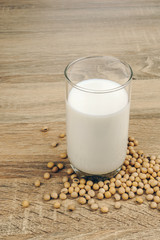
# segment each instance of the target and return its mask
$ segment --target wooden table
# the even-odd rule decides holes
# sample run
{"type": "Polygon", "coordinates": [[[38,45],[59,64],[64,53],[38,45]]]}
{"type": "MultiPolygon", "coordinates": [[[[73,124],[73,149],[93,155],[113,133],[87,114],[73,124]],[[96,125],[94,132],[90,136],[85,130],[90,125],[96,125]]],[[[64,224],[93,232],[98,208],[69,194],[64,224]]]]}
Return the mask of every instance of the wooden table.
{"type": "MultiPolygon", "coordinates": [[[[0,131],[1,135],[0,148],[0,239],[7,240],[42,240],[63,239],[72,240],[76,239],[114,240],[151,239],[156,240],[160,239],[160,213],[156,210],[150,210],[146,201],[141,207],[130,201],[123,203],[122,209],[118,211],[113,208],[113,200],[107,202],[110,210],[108,214],[103,215],[98,212],[91,212],[87,206],[82,207],[78,205],[74,213],[69,213],[66,208],[69,200],[63,202],[63,206],[57,211],[53,209],[53,200],[46,203],[42,200],[43,193],[58,190],[62,187],[61,176],[65,175],[66,169],[56,174],[49,180],[43,180],[43,173],[47,171],[46,162],[51,161],[58,162],[60,153],[66,150],[66,139],[59,140],[58,134],[65,131],[65,111],[64,96],[65,88],[63,70],[68,63],[80,57],[94,55],[112,55],[126,61],[132,66],[134,73],[134,78],[132,86],[132,97],[130,127],[129,132],[139,140],[140,146],[147,154],[160,154],[160,10],[160,0],[137,0],[133,1],[125,0],[72,0],[68,1],[64,0],[0,0],[0,131]],[[27,198],[30,202],[30,207],[26,209],[21,208],[21,201],[27,198]],[[33,184],[36,179],[41,179],[43,185],[39,188],[35,188],[33,184]],[[56,149],[52,149],[50,144],[58,139],[61,143],[56,149]],[[39,131],[43,125],[47,125],[50,129],[46,134],[39,131]]],[[[67,169],[68,160],[64,160],[67,169]]]]}

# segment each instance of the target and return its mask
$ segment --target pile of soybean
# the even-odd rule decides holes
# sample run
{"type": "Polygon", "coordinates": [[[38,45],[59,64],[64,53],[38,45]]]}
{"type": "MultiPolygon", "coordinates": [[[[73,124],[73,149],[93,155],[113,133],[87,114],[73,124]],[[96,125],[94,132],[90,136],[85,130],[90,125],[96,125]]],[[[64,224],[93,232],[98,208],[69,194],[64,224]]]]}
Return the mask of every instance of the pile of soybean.
{"type": "MultiPolygon", "coordinates": [[[[152,209],[156,209],[160,210],[160,155],[157,156],[153,155],[149,156],[144,154],[143,150],[137,150],[138,141],[133,138],[135,137],[128,137],[128,146],[125,160],[123,165],[119,173],[114,177],[109,180],[95,182],[90,179],[88,180],[84,178],[78,178],[74,172],[72,168],[67,169],[67,175],[62,178],[63,188],[58,192],[54,191],[49,194],[44,194],[43,199],[48,202],[51,199],[55,199],[53,206],[56,209],[60,208],[62,204],[67,198],[71,199],[75,199],[78,203],[82,205],[87,204],[91,210],[95,211],[99,209],[101,213],[106,213],[110,210],[107,205],[107,202],[99,207],[98,201],[104,199],[114,199],[114,205],[116,209],[121,208],[121,200],[127,201],[129,199],[135,199],[136,204],[143,204],[145,199],[150,202],[150,206],[152,209]]],[[[55,173],[64,168],[63,163],[59,163],[55,166],[54,162],[48,162],[47,167],[54,173],[55,173]]],[[[72,203],[68,205],[68,211],[74,211],[76,208],[76,204],[72,203]]],[[[26,200],[22,202],[22,207],[28,207],[30,203],[26,200]]],[[[43,176],[46,180],[51,177],[51,173],[47,172],[43,176]]],[[[41,183],[38,179],[34,183],[36,187],[40,187],[41,183]]],[[[67,153],[63,153],[59,155],[63,159],[67,158],[67,153]]],[[[52,143],[52,147],[58,147],[58,142],[52,143]]],[[[64,138],[66,134],[60,134],[59,138],[64,138]]]]}

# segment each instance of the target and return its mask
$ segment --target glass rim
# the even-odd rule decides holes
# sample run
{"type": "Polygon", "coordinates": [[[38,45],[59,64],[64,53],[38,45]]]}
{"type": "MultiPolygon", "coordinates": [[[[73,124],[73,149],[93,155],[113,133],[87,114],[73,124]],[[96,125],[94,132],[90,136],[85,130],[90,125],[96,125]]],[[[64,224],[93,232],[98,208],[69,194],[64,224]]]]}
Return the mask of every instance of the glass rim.
{"type": "Polygon", "coordinates": [[[67,65],[64,71],[64,74],[69,84],[81,91],[91,93],[108,93],[117,91],[126,87],[131,81],[133,74],[133,73],[132,69],[130,65],[124,61],[122,61],[119,59],[112,56],[89,56],[85,57],[82,57],[77,59],[73,61],[67,65]],[[106,58],[104,57],[109,57],[113,58],[117,60],[130,70],[130,75],[127,81],[126,81],[121,85],[117,87],[111,88],[113,89],[99,90],[95,90],[87,88],[86,88],[79,86],[71,81],[71,80],[68,76],[67,72],[71,66],[78,62],[79,62],[86,59],[95,58],[106,58]]]}

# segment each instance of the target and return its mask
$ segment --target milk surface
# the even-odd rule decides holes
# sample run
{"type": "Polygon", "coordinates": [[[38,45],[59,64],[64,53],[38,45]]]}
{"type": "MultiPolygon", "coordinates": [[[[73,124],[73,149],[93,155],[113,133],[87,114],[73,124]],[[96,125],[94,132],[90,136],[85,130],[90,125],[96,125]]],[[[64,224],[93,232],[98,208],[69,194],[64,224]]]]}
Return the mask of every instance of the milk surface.
{"type": "MultiPolygon", "coordinates": [[[[107,93],[93,93],[82,91],[73,87],[69,94],[67,104],[66,102],[67,110],[67,151],[71,164],[79,170],[89,174],[105,174],[113,171],[119,168],[123,163],[126,154],[128,134],[129,114],[129,110],[128,95],[125,89],[123,88],[119,90],[107,93]]],[[[87,89],[94,90],[110,90],[121,86],[117,83],[109,80],[99,79],[90,79],[79,82],[77,86],[87,89]]]]}

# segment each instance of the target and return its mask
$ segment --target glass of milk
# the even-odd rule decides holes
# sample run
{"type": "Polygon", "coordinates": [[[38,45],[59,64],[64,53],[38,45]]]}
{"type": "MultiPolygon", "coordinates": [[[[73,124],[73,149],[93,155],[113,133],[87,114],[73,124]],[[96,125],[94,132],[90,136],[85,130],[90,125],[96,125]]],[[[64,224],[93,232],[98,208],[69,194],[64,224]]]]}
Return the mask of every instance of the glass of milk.
{"type": "Polygon", "coordinates": [[[69,64],[65,69],[66,85],[66,117],[67,139],[67,151],[70,163],[75,172],[80,176],[90,176],[113,177],[120,169],[125,159],[127,147],[129,118],[130,102],[130,91],[132,75],[132,69],[127,63],[123,62],[116,58],[109,56],[94,56],[79,59],[69,64]]]}

